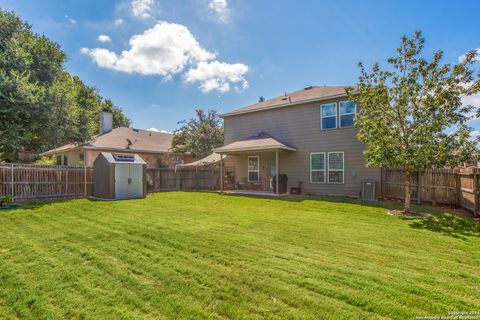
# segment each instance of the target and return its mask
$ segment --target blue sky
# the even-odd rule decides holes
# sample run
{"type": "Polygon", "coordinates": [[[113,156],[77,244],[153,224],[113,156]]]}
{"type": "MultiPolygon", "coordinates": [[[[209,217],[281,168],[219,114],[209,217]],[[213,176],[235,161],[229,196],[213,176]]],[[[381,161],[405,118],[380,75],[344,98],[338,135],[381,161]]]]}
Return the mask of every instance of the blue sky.
{"type": "MultiPolygon", "coordinates": [[[[214,109],[222,113],[257,101],[259,96],[269,98],[310,85],[350,85],[355,83],[359,73],[357,64],[360,60],[369,66],[376,61],[383,63],[394,51],[402,34],[412,35],[415,30],[421,30],[427,38],[425,51],[427,55],[438,49],[444,49],[446,62],[455,63],[461,55],[469,50],[480,48],[480,29],[477,24],[480,1],[318,1],[175,0],[99,0],[0,0],[0,7],[15,11],[32,25],[35,32],[42,33],[59,43],[68,56],[67,67],[70,72],[79,76],[89,85],[96,86],[102,96],[110,98],[121,107],[137,128],[156,128],[171,131],[178,127],[177,122],[193,115],[196,108],[214,109]]],[[[480,130],[480,121],[470,122],[476,130],[480,130]]],[[[470,100],[480,103],[480,97],[470,100]]]]}

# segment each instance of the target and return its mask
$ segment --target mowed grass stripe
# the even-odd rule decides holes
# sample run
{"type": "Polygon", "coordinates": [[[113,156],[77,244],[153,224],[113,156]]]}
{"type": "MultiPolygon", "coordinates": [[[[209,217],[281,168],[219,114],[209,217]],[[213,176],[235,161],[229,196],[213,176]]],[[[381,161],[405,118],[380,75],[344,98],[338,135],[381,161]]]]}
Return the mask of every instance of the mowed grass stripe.
{"type": "Polygon", "coordinates": [[[171,318],[175,316],[192,318],[302,318],[349,319],[353,318],[398,319],[424,314],[440,314],[453,310],[467,309],[478,304],[478,269],[474,263],[478,255],[478,234],[472,226],[464,233],[448,235],[423,228],[411,228],[416,221],[385,216],[385,208],[357,203],[340,203],[335,199],[314,200],[309,199],[299,202],[231,197],[205,193],[159,193],[142,200],[103,202],[79,200],[45,204],[26,210],[18,210],[0,214],[0,226],[7,225],[9,231],[0,236],[0,257],[9,262],[0,262],[0,275],[2,279],[11,275],[8,270],[15,269],[23,286],[7,281],[8,293],[0,296],[0,315],[24,314],[42,317],[55,315],[60,318],[90,317],[115,318],[171,318]],[[33,312],[25,299],[17,301],[17,310],[13,312],[6,301],[26,290],[40,301],[33,312]],[[24,259],[8,253],[13,249],[22,252],[24,259]],[[39,268],[33,268],[27,261],[37,261],[39,268]]]}

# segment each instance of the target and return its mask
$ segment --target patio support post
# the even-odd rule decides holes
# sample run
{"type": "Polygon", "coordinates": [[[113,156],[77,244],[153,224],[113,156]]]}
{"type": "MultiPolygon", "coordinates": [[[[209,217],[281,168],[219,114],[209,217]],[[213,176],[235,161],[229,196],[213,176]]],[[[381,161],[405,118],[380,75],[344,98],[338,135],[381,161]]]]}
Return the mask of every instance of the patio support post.
{"type": "Polygon", "coordinates": [[[278,196],[279,192],[279,157],[278,150],[277,148],[275,152],[276,160],[275,172],[276,178],[276,193],[278,196]]]}
{"type": "Polygon", "coordinates": [[[223,167],[223,154],[220,154],[220,179],[221,189],[221,193],[223,193],[223,192],[224,187],[223,182],[224,175],[223,170],[224,172],[223,167]]]}

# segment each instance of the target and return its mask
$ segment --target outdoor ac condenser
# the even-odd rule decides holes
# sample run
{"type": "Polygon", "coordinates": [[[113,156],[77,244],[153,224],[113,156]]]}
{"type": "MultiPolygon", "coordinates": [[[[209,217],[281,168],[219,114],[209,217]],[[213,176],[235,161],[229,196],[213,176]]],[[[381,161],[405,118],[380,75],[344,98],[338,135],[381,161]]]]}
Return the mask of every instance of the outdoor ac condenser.
{"type": "Polygon", "coordinates": [[[370,180],[363,180],[362,183],[362,187],[361,196],[362,200],[369,201],[376,201],[376,197],[375,193],[376,187],[376,181],[370,180]]]}

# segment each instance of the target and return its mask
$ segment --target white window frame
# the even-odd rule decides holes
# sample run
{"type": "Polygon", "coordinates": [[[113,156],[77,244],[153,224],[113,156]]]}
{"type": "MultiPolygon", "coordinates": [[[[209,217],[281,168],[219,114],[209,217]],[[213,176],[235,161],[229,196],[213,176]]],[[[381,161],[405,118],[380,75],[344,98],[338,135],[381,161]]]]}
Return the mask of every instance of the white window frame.
{"type": "Polygon", "coordinates": [[[259,156],[248,156],[247,163],[247,178],[248,182],[260,182],[260,165],[259,156]],[[250,165],[249,167],[250,159],[251,158],[257,158],[257,162],[258,166],[257,170],[250,170],[250,165]],[[255,181],[250,180],[250,172],[256,172],[257,174],[257,180],[255,181]]]}
{"type": "Polygon", "coordinates": [[[328,103],[320,105],[320,120],[321,130],[333,130],[338,128],[338,103],[336,102],[331,102],[333,103],[328,103]],[[335,116],[330,116],[324,117],[323,114],[323,106],[333,105],[331,104],[335,105],[335,116]],[[335,117],[335,127],[333,128],[323,128],[323,118],[333,118],[331,117],[335,117]]]}
{"type": "Polygon", "coordinates": [[[341,128],[350,128],[355,126],[342,126],[341,123],[341,119],[342,115],[351,115],[356,115],[357,113],[357,107],[356,103],[350,100],[343,100],[338,103],[338,127],[341,128]],[[352,102],[354,105],[355,109],[353,113],[344,113],[342,114],[341,111],[340,105],[345,102],[352,102]]]}
{"type": "Polygon", "coordinates": [[[310,183],[323,184],[325,184],[327,180],[327,173],[326,152],[311,152],[310,155],[310,160],[309,164],[310,170],[310,183]],[[312,170],[312,156],[316,154],[323,154],[324,158],[324,169],[322,170],[312,170]],[[313,171],[319,172],[323,171],[324,173],[324,181],[313,181],[312,179],[312,175],[313,171]]]}
{"type": "Polygon", "coordinates": [[[344,151],[330,151],[332,152],[328,152],[327,164],[328,166],[327,178],[326,178],[329,184],[345,184],[345,155],[344,151]],[[330,169],[330,165],[329,157],[330,159],[330,154],[334,154],[332,153],[341,153],[343,161],[342,162],[342,169],[330,169]],[[342,173],[342,182],[330,182],[329,176],[329,172],[331,171],[333,172],[337,172],[341,171],[342,173]]]}

